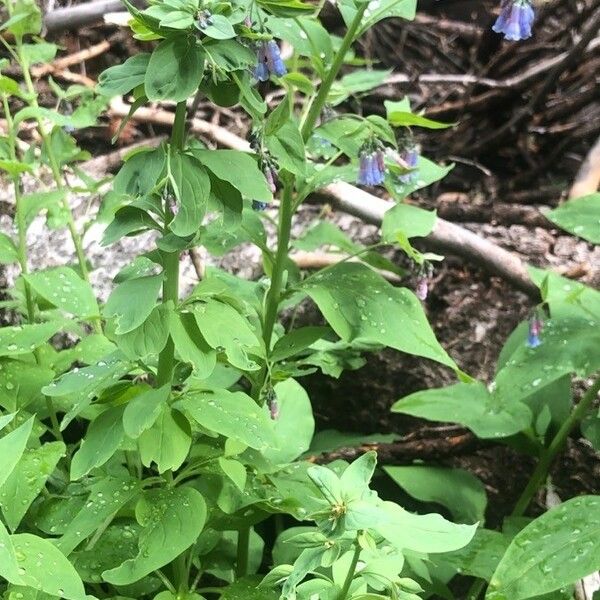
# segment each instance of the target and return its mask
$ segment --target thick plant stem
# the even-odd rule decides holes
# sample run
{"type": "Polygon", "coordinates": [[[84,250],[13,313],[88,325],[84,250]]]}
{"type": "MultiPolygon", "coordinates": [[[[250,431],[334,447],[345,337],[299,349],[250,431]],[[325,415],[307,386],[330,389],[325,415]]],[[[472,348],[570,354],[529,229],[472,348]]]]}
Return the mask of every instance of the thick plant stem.
{"type": "Polygon", "coordinates": [[[351,563],[349,568],[342,588],[336,600],[346,600],[348,595],[353,578],[354,577],[361,550],[360,544],[356,543],[354,552],[351,563]]]}
{"type": "Polygon", "coordinates": [[[306,141],[310,137],[328,97],[329,93],[334,82],[345,59],[347,53],[355,39],[357,33],[361,25],[363,16],[368,6],[368,2],[363,2],[358,7],[357,12],[344,37],[330,69],[322,83],[316,96],[309,109],[301,129],[302,138],[306,141]]]}
{"type": "MultiPolygon", "coordinates": [[[[273,329],[277,316],[286,261],[288,257],[292,218],[294,210],[293,201],[294,178],[284,181],[283,195],[280,208],[277,246],[277,250],[271,278],[271,285],[267,294],[266,310],[263,331],[263,338],[268,357],[270,352],[273,329]]],[[[354,40],[368,3],[363,3],[360,7],[344,37],[340,48],[326,76],[321,85],[318,93],[310,107],[301,129],[302,138],[306,141],[310,137],[328,96],[332,86],[340,70],[347,52],[354,40]]]]}
{"type": "MultiPolygon", "coordinates": [[[[163,253],[163,265],[164,277],[162,303],[172,302],[176,308],[179,298],[179,272],[180,252],[163,253]]],[[[165,346],[158,356],[157,382],[158,388],[171,383],[173,375],[174,357],[174,344],[170,336],[165,346]]],[[[179,102],[177,106],[171,138],[171,147],[176,150],[182,150],[184,146],[185,132],[186,102],[179,102]]],[[[167,198],[165,202],[165,215],[164,232],[168,233],[168,226],[173,217],[167,198]]]]}
{"type": "MultiPolygon", "coordinates": [[[[518,500],[510,516],[522,516],[528,507],[534,495],[548,477],[549,471],[558,453],[563,449],[568,437],[572,431],[582,419],[593,403],[600,389],[600,375],[586,392],[578,404],[564,422],[548,447],[542,454],[538,463],[532,475],[518,500]]],[[[485,580],[475,580],[472,585],[467,595],[467,600],[477,600],[485,587],[485,580]]]]}
{"type": "Polygon", "coordinates": [[[563,448],[569,435],[572,431],[582,419],[592,404],[600,390],[600,375],[585,393],[579,403],[564,422],[546,450],[543,453],[526,487],[523,491],[514,508],[511,516],[519,516],[523,515],[535,493],[548,477],[549,470],[557,455],[563,448]]]}
{"type": "Polygon", "coordinates": [[[238,531],[237,551],[236,568],[236,576],[239,578],[246,576],[248,571],[249,548],[250,536],[250,527],[245,527],[238,531]]]}

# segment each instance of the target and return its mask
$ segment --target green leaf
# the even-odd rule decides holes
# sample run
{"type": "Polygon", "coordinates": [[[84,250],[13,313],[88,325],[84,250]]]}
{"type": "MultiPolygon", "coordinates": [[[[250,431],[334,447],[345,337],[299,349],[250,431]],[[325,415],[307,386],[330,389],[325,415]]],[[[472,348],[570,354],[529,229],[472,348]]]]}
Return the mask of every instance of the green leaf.
{"type": "Polygon", "coordinates": [[[101,466],[109,460],[117,450],[123,439],[124,433],[122,420],[124,407],[118,406],[107,410],[93,420],[88,427],[86,435],[83,439],[80,448],[73,457],[71,465],[70,476],[72,481],[79,479],[95,468],[101,466]]]}
{"type": "Polygon", "coordinates": [[[278,417],[274,422],[275,434],[278,440],[278,449],[263,450],[263,455],[274,464],[290,463],[309,448],[314,433],[315,425],[310,399],[301,385],[293,379],[289,378],[283,382],[278,383],[273,387],[279,411],[278,417]]]}
{"type": "Polygon", "coordinates": [[[165,346],[167,342],[169,334],[169,324],[172,311],[172,303],[156,305],[142,325],[127,333],[117,336],[116,342],[127,357],[133,360],[141,359],[146,360],[149,356],[158,355],[165,346]]]}
{"type": "Polygon", "coordinates": [[[17,359],[13,360],[5,358],[0,360],[0,388],[2,392],[0,403],[3,407],[13,411],[24,408],[41,399],[41,388],[51,382],[55,375],[54,371],[34,363],[22,362],[17,359]]]}
{"type": "Polygon", "coordinates": [[[174,29],[178,29],[182,30],[190,28],[194,22],[193,16],[188,12],[181,10],[173,10],[168,13],[168,15],[160,20],[160,25],[163,27],[168,27],[174,29]]]}
{"type": "Polygon", "coordinates": [[[15,584],[23,584],[19,571],[19,567],[15,550],[12,543],[10,536],[3,523],[0,520],[0,576],[9,582],[15,584]]]}
{"type": "Polygon", "coordinates": [[[277,447],[278,440],[273,425],[266,412],[259,407],[249,396],[242,392],[233,392],[223,389],[217,389],[212,392],[192,390],[186,392],[174,406],[186,412],[198,423],[203,427],[222,435],[239,441],[252,448],[259,450],[277,447]]]}
{"type": "Polygon", "coordinates": [[[480,438],[499,438],[511,436],[527,428],[531,422],[531,412],[527,406],[519,402],[502,403],[491,395],[483,384],[477,383],[459,383],[444,388],[432,389],[414,393],[396,402],[392,407],[392,411],[439,422],[459,423],[469,428],[480,438]]]}
{"type": "Polygon", "coordinates": [[[257,587],[261,580],[261,578],[257,576],[240,578],[222,589],[221,600],[278,600],[279,596],[275,591],[257,587]]]}
{"type": "Polygon", "coordinates": [[[211,17],[211,24],[202,29],[202,33],[211,38],[219,40],[224,40],[236,37],[236,33],[233,27],[229,21],[224,15],[218,14],[213,14],[211,17]]]}
{"type": "Polygon", "coordinates": [[[400,202],[385,212],[382,224],[382,237],[384,241],[392,243],[398,241],[398,232],[403,233],[407,238],[416,237],[426,237],[434,229],[437,217],[435,211],[428,211],[412,205],[400,202]]]}
{"type": "Polygon", "coordinates": [[[247,472],[245,466],[239,461],[222,457],[218,457],[218,462],[219,466],[239,490],[243,492],[245,488],[247,477],[247,472]]]}
{"type": "Polygon", "coordinates": [[[302,236],[293,242],[293,246],[299,249],[307,251],[311,251],[323,246],[333,246],[351,254],[358,252],[361,248],[361,246],[352,241],[337,225],[328,221],[318,221],[304,232],[302,236]]]}
{"type": "Polygon", "coordinates": [[[210,347],[202,335],[199,329],[193,314],[186,312],[179,313],[173,313],[170,323],[170,333],[174,343],[176,351],[182,361],[186,362],[192,365],[195,376],[201,379],[205,379],[210,376],[216,366],[217,358],[217,354],[215,350],[210,347]]]}
{"type": "Polygon", "coordinates": [[[289,121],[284,124],[272,135],[268,135],[265,139],[267,148],[276,159],[279,167],[297,175],[303,175],[306,170],[306,159],[304,142],[297,125],[293,121],[289,121]]]}
{"type": "Polygon", "coordinates": [[[171,100],[177,102],[183,102],[197,90],[203,75],[204,63],[203,53],[193,37],[188,37],[184,35],[178,35],[164,40],[158,45],[151,55],[146,72],[144,81],[146,95],[150,101],[171,100]]]}
{"type": "Polygon", "coordinates": [[[390,124],[396,127],[404,126],[408,127],[413,126],[417,126],[430,129],[442,129],[455,126],[457,124],[451,123],[444,123],[429,119],[419,115],[406,111],[392,111],[387,117],[390,124]]]}
{"type": "Polygon", "coordinates": [[[466,470],[425,466],[406,466],[404,467],[383,467],[384,471],[400,486],[413,497],[424,502],[435,502],[449,509],[456,520],[465,523],[483,522],[485,509],[487,502],[485,488],[479,479],[466,470]]]}
{"type": "Polygon", "coordinates": [[[99,75],[96,90],[99,94],[109,97],[124,95],[143,83],[150,58],[150,53],[140,53],[128,58],[124,63],[108,68],[99,75]]]}
{"type": "Polygon", "coordinates": [[[22,206],[27,229],[29,227],[36,216],[43,210],[47,210],[47,220],[49,220],[52,214],[59,213],[66,195],[66,190],[55,190],[47,192],[38,192],[27,194],[22,197],[22,206]]]}
{"type": "Polygon", "coordinates": [[[328,322],[339,336],[345,341],[359,341],[383,344],[411,354],[426,357],[453,368],[457,368],[455,363],[438,343],[423,312],[422,306],[412,292],[403,288],[395,288],[379,275],[364,265],[349,263],[343,263],[309,279],[302,287],[316,303],[328,322]]]}
{"type": "Polygon", "coordinates": [[[205,501],[198,491],[190,487],[150,490],[144,493],[136,508],[136,518],[143,528],[139,537],[139,554],[134,558],[126,561],[119,567],[103,572],[104,581],[117,585],[124,585],[135,582],[172,561],[195,542],[203,529],[207,513],[205,501]]]}
{"type": "Polygon", "coordinates": [[[34,418],[32,417],[14,430],[0,438],[0,487],[4,484],[21,458],[23,454],[32,429],[34,418]]]}
{"type": "Polygon", "coordinates": [[[99,528],[106,525],[117,513],[120,509],[139,493],[140,484],[137,480],[111,477],[104,477],[90,486],[90,492],[88,498],[79,511],[69,522],[61,537],[53,542],[65,555],[69,555],[76,547],[99,528]]]}
{"type": "Polygon", "coordinates": [[[207,208],[210,192],[210,178],[201,163],[194,157],[184,154],[175,153],[170,155],[170,178],[173,189],[178,202],[178,210],[169,227],[175,234],[182,237],[196,233],[200,227],[207,208]]]}
{"type": "Polygon", "coordinates": [[[161,412],[151,427],[143,431],[138,438],[140,455],[143,464],[148,467],[154,462],[157,466],[159,473],[163,473],[168,470],[176,471],[183,464],[189,452],[192,440],[189,421],[178,411],[173,410],[164,403],[161,407],[161,412]]]}
{"type": "Polygon", "coordinates": [[[441,553],[459,549],[467,545],[473,537],[477,528],[476,525],[458,525],[448,521],[438,514],[431,514],[421,515],[409,513],[395,503],[386,501],[382,505],[388,517],[375,527],[378,533],[398,549],[424,553],[441,553]]]}
{"type": "Polygon", "coordinates": [[[36,35],[40,33],[42,26],[42,14],[35,0],[17,0],[12,4],[11,11],[12,15],[0,26],[0,30],[7,30],[15,36],[22,37],[28,34],[32,34],[36,35]]]}
{"type": "Polygon", "coordinates": [[[245,197],[250,199],[268,202],[272,200],[272,194],[267,184],[264,176],[259,169],[256,161],[250,154],[234,150],[205,150],[193,149],[193,155],[218,178],[229,183],[245,197]]]}
{"type": "Polygon", "coordinates": [[[271,360],[275,362],[283,361],[304,351],[318,340],[326,336],[331,331],[328,327],[312,326],[308,326],[293,330],[279,339],[278,339],[273,348],[271,354],[271,360]]]}
{"type": "Polygon", "coordinates": [[[140,326],[149,316],[156,304],[157,297],[161,287],[163,279],[163,275],[154,275],[124,281],[115,288],[109,297],[104,308],[104,316],[115,318],[116,326],[115,333],[120,334],[129,332],[140,326]],[[132,302],[133,297],[136,301],[132,302]]]}
{"type": "Polygon", "coordinates": [[[519,600],[547,593],[568,585],[598,570],[600,563],[600,496],[579,496],[547,511],[524,528],[515,536],[501,560],[491,580],[486,596],[486,600],[519,600]]]}
{"type": "Polygon", "coordinates": [[[163,405],[166,404],[170,394],[170,384],[157,389],[151,388],[135,396],[126,406],[123,416],[123,425],[125,433],[132,438],[138,438],[141,434],[152,426],[161,413],[163,405]]]}
{"type": "Polygon", "coordinates": [[[286,95],[272,112],[268,116],[265,122],[264,133],[267,135],[271,135],[275,133],[289,120],[291,113],[290,101],[287,95],[286,95]]]}
{"type": "Polygon", "coordinates": [[[333,84],[331,91],[328,97],[328,102],[335,106],[343,102],[352,95],[366,92],[378,87],[383,84],[390,74],[392,70],[356,70],[344,76],[333,84]]]}
{"type": "Polygon", "coordinates": [[[0,264],[10,264],[18,262],[18,253],[15,245],[11,238],[7,235],[3,233],[0,233],[0,264]]]}
{"type": "Polygon", "coordinates": [[[19,571],[23,584],[43,592],[69,600],[85,600],[86,596],[83,584],[75,569],[60,550],[51,541],[26,533],[11,536],[11,540],[14,546],[19,566],[19,571]]]}
{"type": "Polygon", "coordinates": [[[261,355],[261,342],[247,320],[236,310],[230,305],[215,299],[209,299],[205,302],[197,303],[193,306],[193,312],[198,328],[209,346],[220,352],[225,352],[230,363],[234,366],[244,370],[256,370],[260,368],[256,362],[248,357],[248,352],[253,352],[261,355]]]}
{"type": "Polygon", "coordinates": [[[49,338],[62,329],[63,322],[45,322],[47,323],[30,324],[4,327],[0,329],[0,356],[12,356],[31,353],[34,350],[45,343],[49,338]]]}
{"type": "Polygon", "coordinates": [[[35,292],[54,305],[64,311],[81,318],[91,318],[99,316],[99,308],[93,290],[89,284],[70,268],[66,267],[57,267],[24,275],[26,280],[35,292]]]}
{"type": "Polygon", "coordinates": [[[0,488],[0,505],[7,524],[11,530],[15,531],[30,506],[44,487],[47,480],[54,470],[60,458],[65,456],[65,445],[61,442],[51,442],[43,445],[38,448],[26,450],[12,472],[0,488]]]}
{"type": "Polygon", "coordinates": [[[600,244],[600,193],[596,193],[568,201],[562,204],[557,208],[544,214],[547,218],[563,229],[594,244],[600,244]]]}
{"type": "MultiPolygon", "coordinates": [[[[219,69],[226,71],[238,71],[252,67],[256,64],[256,55],[249,47],[245,46],[236,40],[207,40],[203,42],[203,47],[206,54],[207,61],[219,69]]],[[[223,85],[220,81],[219,86],[223,85]]]]}
{"type": "Polygon", "coordinates": [[[144,196],[151,192],[162,173],[165,161],[165,153],[164,148],[160,147],[154,149],[146,148],[138,150],[131,156],[126,161],[119,171],[114,180],[113,185],[113,189],[116,194],[121,194],[135,197],[144,196]]]}
{"type": "Polygon", "coordinates": [[[105,231],[101,242],[104,247],[114,243],[123,237],[136,234],[151,229],[159,230],[161,229],[157,222],[145,211],[133,206],[126,206],[116,212],[114,218],[105,231]]]}

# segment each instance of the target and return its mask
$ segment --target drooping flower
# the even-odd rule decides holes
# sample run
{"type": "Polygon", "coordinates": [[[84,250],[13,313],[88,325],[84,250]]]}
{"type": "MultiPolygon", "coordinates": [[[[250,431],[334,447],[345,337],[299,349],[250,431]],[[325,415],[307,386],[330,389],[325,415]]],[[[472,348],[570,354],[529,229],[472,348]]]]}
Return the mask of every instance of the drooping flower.
{"type": "Polygon", "coordinates": [[[259,81],[267,81],[270,75],[274,75],[280,77],[286,74],[287,70],[281,56],[279,47],[273,39],[267,42],[263,41],[258,47],[257,56],[257,64],[254,70],[254,77],[259,81]]]}
{"type": "Polygon", "coordinates": [[[385,174],[385,165],[383,153],[381,149],[375,149],[367,147],[363,147],[359,154],[359,170],[357,182],[362,185],[371,186],[379,185],[384,182],[385,174]]]}
{"type": "Polygon", "coordinates": [[[413,144],[407,146],[399,153],[397,163],[405,169],[411,169],[410,172],[399,176],[399,179],[402,183],[407,184],[412,183],[418,175],[417,167],[419,158],[419,154],[418,147],[413,144]]]}
{"type": "Polygon", "coordinates": [[[494,32],[499,33],[504,35],[505,39],[513,41],[519,41],[531,37],[532,33],[532,27],[535,15],[534,10],[529,0],[502,0],[500,13],[492,28],[494,32]]]}
{"type": "Polygon", "coordinates": [[[264,165],[264,174],[270,189],[273,194],[277,191],[275,180],[276,178],[276,173],[274,169],[269,165],[264,165]]]}
{"type": "Polygon", "coordinates": [[[277,420],[280,415],[280,408],[278,403],[277,396],[273,388],[269,386],[269,388],[266,392],[266,403],[269,410],[269,413],[272,420],[277,420]]]}
{"type": "Polygon", "coordinates": [[[267,202],[260,201],[256,200],[252,200],[252,209],[256,211],[261,212],[269,208],[270,204],[267,202]]]}
{"type": "Polygon", "coordinates": [[[423,301],[427,299],[428,293],[428,279],[422,275],[417,281],[415,289],[415,293],[418,298],[423,301]]]}
{"type": "Polygon", "coordinates": [[[536,348],[542,343],[540,339],[540,335],[542,331],[543,327],[543,322],[537,314],[530,318],[529,322],[529,326],[527,344],[531,348],[536,348]]]}

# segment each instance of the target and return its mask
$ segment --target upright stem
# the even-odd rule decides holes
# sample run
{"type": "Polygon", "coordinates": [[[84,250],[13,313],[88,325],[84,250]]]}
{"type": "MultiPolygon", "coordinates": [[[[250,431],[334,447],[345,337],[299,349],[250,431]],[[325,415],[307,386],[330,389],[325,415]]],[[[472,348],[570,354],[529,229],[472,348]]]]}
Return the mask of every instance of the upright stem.
{"type": "MultiPolygon", "coordinates": [[[[279,215],[278,238],[278,245],[271,280],[271,284],[267,296],[263,335],[267,356],[269,356],[274,325],[276,320],[280,301],[283,276],[288,255],[292,220],[294,209],[293,203],[294,177],[285,181],[279,215]]],[[[302,138],[306,141],[310,137],[340,69],[359,28],[368,3],[362,3],[359,8],[343,39],[339,50],[307,114],[301,129],[302,138]]]]}
{"type": "Polygon", "coordinates": [[[238,531],[237,551],[236,568],[236,575],[238,578],[247,576],[248,568],[250,533],[250,527],[244,527],[238,531]]]}
{"type": "MultiPolygon", "coordinates": [[[[164,277],[162,302],[166,303],[172,301],[176,307],[179,299],[179,272],[180,252],[163,253],[163,265],[164,277]]],[[[174,360],[174,343],[170,336],[167,343],[159,355],[157,374],[157,386],[161,387],[172,381],[174,360]]],[[[177,150],[182,150],[184,146],[185,134],[186,102],[181,102],[177,104],[171,139],[171,147],[177,150]]],[[[167,233],[169,224],[173,216],[167,200],[164,207],[165,215],[164,232],[167,233]]]]}
{"type": "Polygon", "coordinates": [[[600,375],[585,393],[579,403],[564,422],[546,450],[543,453],[527,485],[518,500],[512,512],[512,516],[519,516],[523,515],[534,495],[547,478],[549,470],[557,455],[563,448],[569,435],[576,426],[583,418],[595,399],[600,389],[600,375]]]}
{"type": "Polygon", "coordinates": [[[356,543],[354,552],[351,563],[349,568],[342,588],[336,600],[345,600],[348,595],[352,581],[354,577],[361,550],[361,549],[358,543],[356,543]]]}

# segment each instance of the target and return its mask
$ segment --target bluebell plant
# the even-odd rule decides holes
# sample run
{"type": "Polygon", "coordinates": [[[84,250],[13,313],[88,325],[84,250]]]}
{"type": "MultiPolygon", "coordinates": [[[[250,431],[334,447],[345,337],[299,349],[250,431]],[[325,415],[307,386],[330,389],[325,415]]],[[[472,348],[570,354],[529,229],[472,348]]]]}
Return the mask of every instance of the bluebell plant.
{"type": "Polygon", "coordinates": [[[386,169],[383,150],[376,141],[368,140],[362,147],[359,152],[359,170],[357,182],[362,185],[369,186],[374,186],[382,184],[385,178],[386,169]]]}
{"type": "Polygon", "coordinates": [[[263,82],[268,80],[270,75],[281,77],[288,72],[282,58],[278,44],[273,40],[260,42],[257,51],[257,63],[254,71],[254,75],[257,80],[263,82]]]}
{"type": "Polygon", "coordinates": [[[528,39],[532,34],[532,27],[535,15],[531,2],[527,0],[503,0],[498,18],[493,26],[493,31],[504,35],[505,39],[513,41],[518,41],[528,39]]]}

